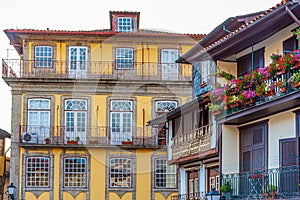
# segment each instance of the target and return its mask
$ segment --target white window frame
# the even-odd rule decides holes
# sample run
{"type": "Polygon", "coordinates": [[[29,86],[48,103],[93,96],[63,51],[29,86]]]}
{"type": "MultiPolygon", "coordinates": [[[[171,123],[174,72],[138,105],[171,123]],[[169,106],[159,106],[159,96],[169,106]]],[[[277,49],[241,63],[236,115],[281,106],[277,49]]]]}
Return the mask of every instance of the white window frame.
{"type": "Polygon", "coordinates": [[[115,55],[116,65],[116,69],[119,70],[129,70],[133,69],[133,67],[134,53],[133,48],[116,48],[115,51],[116,51],[115,55]]]}
{"type": "Polygon", "coordinates": [[[109,187],[112,188],[131,188],[132,186],[132,176],[133,178],[132,169],[132,164],[133,160],[129,158],[110,158],[109,179],[109,187]]]}
{"type": "Polygon", "coordinates": [[[76,140],[79,136],[81,143],[85,143],[86,142],[87,124],[87,119],[88,115],[87,110],[87,100],[83,99],[66,99],[65,102],[65,111],[64,109],[65,115],[65,136],[65,140],[76,140]],[[73,126],[70,126],[70,123],[73,123],[73,126]],[[84,117],[83,121],[82,122],[81,118],[84,117]]]}
{"type": "Polygon", "coordinates": [[[201,80],[200,84],[205,84],[209,82],[210,75],[210,71],[211,63],[210,61],[202,61],[201,64],[201,80]]]}
{"type": "Polygon", "coordinates": [[[118,32],[132,32],[132,25],[133,19],[130,17],[118,17],[117,22],[118,32]]]}
{"type": "Polygon", "coordinates": [[[49,157],[39,156],[28,156],[27,158],[26,156],[26,160],[25,175],[26,173],[25,185],[28,189],[33,187],[37,188],[49,188],[50,186],[50,159],[49,157]]]}
{"type": "Polygon", "coordinates": [[[214,177],[210,177],[210,183],[209,184],[210,190],[211,192],[213,188],[216,188],[216,178],[214,177]]]}
{"type": "Polygon", "coordinates": [[[83,188],[87,187],[87,158],[83,157],[66,157],[64,158],[63,177],[63,181],[64,187],[71,188],[69,187],[73,187],[77,188],[78,187],[83,188]],[[75,161],[79,161],[81,162],[76,162],[75,164],[75,161]]]}
{"type": "Polygon", "coordinates": [[[157,100],[155,103],[155,111],[158,113],[163,113],[172,111],[177,108],[178,104],[178,102],[177,101],[173,101],[169,100],[168,101],[164,100],[157,100]]]}
{"type": "Polygon", "coordinates": [[[35,46],[34,56],[35,62],[35,67],[38,68],[44,68],[42,67],[49,68],[49,67],[52,68],[53,66],[53,47],[51,46],[35,46]]]}
{"type": "Polygon", "coordinates": [[[27,119],[27,133],[32,135],[31,136],[35,138],[32,138],[33,142],[42,143],[43,143],[45,138],[49,138],[50,130],[50,101],[49,99],[37,98],[31,98],[26,102],[28,102],[27,119]]]}
{"type": "Polygon", "coordinates": [[[220,177],[218,174],[216,177],[215,190],[218,191],[220,190],[220,177]]]}
{"type": "Polygon", "coordinates": [[[110,107],[110,125],[111,131],[110,129],[111,139],[111,144],[121,144],[122,141],[125,141],[132,140],[133,114],[133,101],[129,100],[111,100],[110,107]],[[116,117],[119,116],[119,118],[116,117]]]}
{"type": "Polygon", "coordinates": [[[158,158],[156,159],[155,160],[155,169],[154,173],[155,181],[155,188],[177,188],[177,170],[175,165],[168,165],[167,163],[167,159],[163,158],[158,158]],[[159,170],[164,170],[163,172],[159,172],[159,170]],[[158,181],[159,180],[161,181],[158,181]]]}

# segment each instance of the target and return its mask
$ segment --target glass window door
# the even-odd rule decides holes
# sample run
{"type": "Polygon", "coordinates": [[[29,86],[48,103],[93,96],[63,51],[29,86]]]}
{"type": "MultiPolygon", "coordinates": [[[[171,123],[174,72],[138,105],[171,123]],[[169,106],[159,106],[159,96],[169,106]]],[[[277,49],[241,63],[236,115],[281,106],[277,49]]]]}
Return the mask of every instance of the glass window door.
{"type": "Polygon", "coordinates": [[[168,49],[164,49],[162,50],[161,51],[161,55],[162,73],[162,79],[165,80],[178,80],[178,64],[174,62],[178,59],[178,50],[168,49]]]}
{"type": "Polygon", "coordinates": [[[69,47],[69,77],[78,78],[82,78],[86,77],[87,73],[87,47],[75,46],[71,46],[73,47],[69,47]]]}

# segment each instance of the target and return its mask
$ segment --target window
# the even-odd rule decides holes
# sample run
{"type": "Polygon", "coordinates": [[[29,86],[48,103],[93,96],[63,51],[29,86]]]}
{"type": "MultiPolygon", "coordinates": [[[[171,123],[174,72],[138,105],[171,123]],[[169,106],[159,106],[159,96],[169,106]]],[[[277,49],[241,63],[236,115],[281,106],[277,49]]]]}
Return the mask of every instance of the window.
{"type": "Polygon", "coordinates": [[[50,158],[46,157],[30,157],[26,158],[26,183],[26,187],[48,187],[50,186],[49,182],[50,172],[50,165],[49,167],[50,158]]]}
{"type": "Polygon", "coordinates": [[[131,32],[132,30],[132,18],[126,17],[118,17],[118,32],[131,32]]]}
{"type": "Polygon", "coordinates": [[[283,42],[283,52],[284,54],[289,53],[290,53],[294,50],[297,50],[298,48],[298,41],[296,36],[293,36],[288,39],[284,41],[283,42]]]}
{"type": "Polygon", "coordinates": [[[132,185],[131,181],[132,173],[132,161],[131,159],[123,158],[114,158],[110,159],[110,187],[131,187],[132,185]]]}
{"type": "Polygon", "coordinates": [[[86,100],[74,99],[68,99],[70,100],[65,100],[65,123],[66,129],[65,127],[66,135],[66,140],[76,140],[77,137],[79,137],[81,142],[85,143],[86,138],[86,134],[87,114],[87,102],[86,100]]]}
{"type": "Polygon", "coordinates": [[[50,100],[46,99],[28,99],[28,119],[27,123],[28,127],[27,128],[27,132],[33,136],[35,136],[36,142],[43,142],[45,138],[49,138],[50,126],[50,100]]]}
{"type": "Polygon", "coordinates": [[[119,69],[133,69],[133,49],[129,48],[116,48],[116,68],[119,69]]]}
{"type": "Polygon", "coordinates": [[[52,67],[53,57],[53,48],[50,46],[35,46],[35,67],[52,67]]]}
{"type": "Polygon", "coordinates": [[[87,67],[88,53],[88,49],[87,47],[79,46],[70,46],[69,49],[69,65],[68,69],[69,77],[86,77],[87,73],[87,67]]]}
{"type": "Polygon", "coordinates": [[[161,64],[162,72],[161,72],[163,81],[164,80],[178,80],[178,64],[174,62],[178,59],[178,54],[179,54],[178,50],[174,49],[162,49],[161,52],[161,64]]]}
{"type": "Polygon", "coordinates": [[[166,159],[156,159],[155,162],[155,187],[158,188],[176,188],[176,179],[177,181],[176,172],[176,166],[174,165],[167,165],[166,159]]]}
{"type": "Polygon", "coordinates": [[[210,70],[210,61],[205,61],[201,62],[201,85],[204,84],[208,83],[209,82],[210,70]]]}
{"type": "Polygon", "coordinates": [[[156,112],[159,113],[164,113],[174,110],[176,107],[177,109],[177,101],[156,101],[156,106],[155,104],[156,112]]]}
{"type": "Polygon", "coordinates": [[[64,187],[86,187],[86,183],[87,165],[87,159],[85,158],[74,157],[70,157],[68,158],[64,158],[64,175],[63,173],[64,179],[64,187]]]}
{"type": "Polygon", "coordinates": [[[111,100],[110,111],[111,109],[110,117],[111,137],[111,144],[121,144],[122,141],[132,140],[132,118],[133,108],[132,101],[124,100],[113,100],[112,102],[111,100]]]}
{"type": "MultiPolygon", "coordinates": [[[[156,116],[158,116],[173,110],[176,108],[177,108],[177,101],[157,101],[156,100],[155,105],[156,116]]],[[[161,145],[165,145],[166,143],[166,123],[161,123],[159,124],[158,135],[158,144],[161,145]]]]}
{"type": "Polygon", "coordinates": [[[264,67],[264,47],[262,48],[257,50],[243,56],[237,59],[238,72],[238,76],[241,76],[248,73],[248,74],[252,72],[254,69],[258,69],[260,67],[264,67]],[[252,62],[253,60],[253,64],[252,62]]]}
{"type": "Polygon", "coordinates": [[[215,189],[215,177],[210,177],[210,190],[211,192],[214,187],[215,189]]]}

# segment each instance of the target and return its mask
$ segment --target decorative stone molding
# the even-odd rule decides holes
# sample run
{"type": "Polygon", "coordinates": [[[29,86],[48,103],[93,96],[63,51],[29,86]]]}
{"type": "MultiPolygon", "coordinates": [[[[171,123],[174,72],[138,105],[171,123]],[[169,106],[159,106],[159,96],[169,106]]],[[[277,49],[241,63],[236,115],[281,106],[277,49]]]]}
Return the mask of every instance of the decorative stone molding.
{"type": "Polygon", "coordinates": [[[54,155],[51,150],[48,150],[48,153],[30,152],[29,153],[28,149],[25,149],[25,151],[22,156],[22,181],[21,185],[22,185],[21,199],[25,199],[25,194],[26,192],[30,192],[35,195],[37,199],[41,194],[45,192],[49,192],[50,194],[50,200],[53,200],[53,191],[54,171],[54,155]],[[26,163],[26,158],[29,157],[36,157],[49,157],[50,159],[50,168],[49,183],[49,187],[44,187],[38,188],[40,187],[31,188],[33,187],[27,188],[26,187],[26,163]]]}
{"type": "Polygon", "coordinates": [[[127,151],[132,153],[130,154],[122,154],[122,150],[120,153],[120,154],[111,154],[110,150],[107,150],[106,159],[106,175],[107,173],[106,180],[106,190],[105,188],[106,193],[105,200],[109,200],[109,193],[112,192],[116,193],[121,199],[125,193],[130,192],[132,193],[132,200],[136,200],[136,152],[134,151],[127,151]],[[110,188],[110,164],[110,159],[112,158],[127,158],[132,160],[132,171],[131,173],[132,175],[131,179],[132,183],[131,188],[110,188]]]}

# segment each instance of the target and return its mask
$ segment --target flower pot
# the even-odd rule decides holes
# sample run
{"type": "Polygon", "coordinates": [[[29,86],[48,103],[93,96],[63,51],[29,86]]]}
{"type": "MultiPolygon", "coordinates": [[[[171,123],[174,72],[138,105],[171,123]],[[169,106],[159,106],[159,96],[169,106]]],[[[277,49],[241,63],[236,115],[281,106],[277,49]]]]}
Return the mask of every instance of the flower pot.
{"type": "Polygon", "coordinates": [[[216,102],[214,103],[221,101],[222,99],[222,97],[220,95],[218,96],[214,99],[213,98],[213,102],[216,102]]]}
{"type": "Polygon", "coordinates": [[[290,70],[294,70],[300,68],[300,61],[297,61],[294,66],[291,67],[290,70]]]}
{"type": "Polygon", "coordinates": [[[211,114],[215,116],[219,115],[223,112],[221,110],[217,110],[211,113],[211,114]]]}
{"type": "Polygon", "coordinates": [[[276,72],[275,75],[275,76],[279,76],[285,73],[284,69],[283,71],[276,72]]]}
{"type": "Polygon", "coordinates": [[[78,144],[78,141],[67,141],[67,144],[78,144]]]}
{"type": "Polygon", "coordinates": [[[275,94],[275,90],[271,90],[273,91],[270,91],[264,95],[264,97],[268,97],[274,95],[275,94]]]}
{"type": "Polygon", "coordinates": [[[296,88],[300,87],[300,83],[291,83],[292,88],[296,88]]]}
{"type": "Polygon", "coordinates": [[[132,141],[122,141],[122,145],[132,145],[133,144],[132,141]]]}
{"type": "Polygon", "coordinates": [[[286,87],[280,87],[280,92],[285,93],[286,91],[286,87]]]}
{"type": "Polygon", "coordinates": [[[45,144],[50,144],[50,140],[45,140],[45,144]]]}

